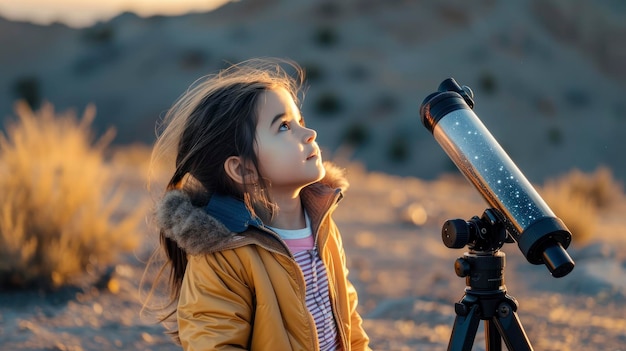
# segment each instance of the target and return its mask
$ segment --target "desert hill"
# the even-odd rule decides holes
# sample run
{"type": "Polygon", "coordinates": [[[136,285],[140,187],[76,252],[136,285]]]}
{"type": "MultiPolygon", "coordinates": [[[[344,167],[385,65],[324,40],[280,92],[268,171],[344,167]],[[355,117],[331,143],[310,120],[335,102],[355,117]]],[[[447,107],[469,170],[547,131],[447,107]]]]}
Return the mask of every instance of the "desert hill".
{"type": "Polygon", "coordinates": [[[309,77],[303,111],[310,125],[318,131],[318,140],[328,155],[339,155],[363,162],[368,169],[432,179],[442,172],[457,172],[420,121],[418,112],[421,102],[447,76],[473,88],[476,96],[475,111],[531,182],[577,169],[589,172],[602,165],[610,166],[617,178],[626,180],[626,163],[621,155],[626,124],[626,105],[624,101],[626,25],[626,11],[621,1],[550,1],[530,0],[504,1],[384,1],[356,0],[337,2],[259,0],[232,2],[212,12],[170,17],[141,18],[129,13],[85,29],[72,29],[60,24],[44,26],[0,20],[0,117],[11,120],[13,102],[20,96],[37,103],[47,99],[60,111],[70,108],[82,111],[89,102],[98,107],[96,123],[99,133],[112,126],[118,129],[116,144],[152,143],[155,123],[168,107],[195,80],[230,63],[261,56],[289,57],[306,67],[309,77]]]}

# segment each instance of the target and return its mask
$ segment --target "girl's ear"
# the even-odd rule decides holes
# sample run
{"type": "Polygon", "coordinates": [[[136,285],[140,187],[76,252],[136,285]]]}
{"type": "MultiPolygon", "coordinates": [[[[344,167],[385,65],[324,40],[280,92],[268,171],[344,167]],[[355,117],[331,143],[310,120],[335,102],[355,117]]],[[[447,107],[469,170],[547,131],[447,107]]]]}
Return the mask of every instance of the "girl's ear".
{"type": "Polygon", "coordinates": [[[252,184],[258,181],[258,175],[256,169],[249,164],[245,164],[241,157],[235,156],[231,156],[227,158],[224,164],[224,168],[227,175],[235,182],[240,185],[247,184],[252,184]]]}

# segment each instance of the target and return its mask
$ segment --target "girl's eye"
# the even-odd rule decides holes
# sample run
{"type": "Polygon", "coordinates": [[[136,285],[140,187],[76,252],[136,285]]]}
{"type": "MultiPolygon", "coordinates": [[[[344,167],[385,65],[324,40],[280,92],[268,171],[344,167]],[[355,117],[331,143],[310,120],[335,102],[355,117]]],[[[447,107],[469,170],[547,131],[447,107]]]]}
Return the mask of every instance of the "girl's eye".
{"type": "Polygon", "coordinates": [[[284,131],[289,130],[291,129],[289,123],[287,121],[283,121],[279,126],[279,131],[284,131]]]}

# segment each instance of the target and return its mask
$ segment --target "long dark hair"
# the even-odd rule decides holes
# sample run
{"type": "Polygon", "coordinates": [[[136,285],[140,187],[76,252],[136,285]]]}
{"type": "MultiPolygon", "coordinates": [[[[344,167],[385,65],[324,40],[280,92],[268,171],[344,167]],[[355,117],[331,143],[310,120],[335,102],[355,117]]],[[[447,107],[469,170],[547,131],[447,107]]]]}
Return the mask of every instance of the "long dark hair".
{"type": "MultiPolygon", "coordinates": [[[[273,59],[255,59],[231,66],[215,75],[205,77],[195,82],[175,103],[167,113],[160,127],[161,131],[152,151],[152,169],[164,163],[174,163],[174,171],[165,188],[165,192],[178,189],[189,195],[193,204],[197,206],[204,206],[214,192],[242,199],[253,213],[260,205],[271,214],[273,210],[272,201],[267,196],[267,186],[261,175],[258,180],[258,191],[252,191],[245,184],[238,186],[224,171],[224,162],[231,156],[238,156],[254,165],[259,175],[258,159],[255,152],[258,98],[262,93],[271,89],[283,88],[290,92],[297,104],[304,77],[302,69],[292,61],[273,59]]],[[[169,301],[163,309],[164,314],[159,321],[164,322],[174,315],[187,263],[187,253],[173,240],[164,235],[163,230],[159,228],[160,247],[155,254],[164,253],[165,261],[159,270],[148,299],[152,296],[158,281],[163,273],[169,273],[169,301]]],[[[175,339],[178,331],[173,331],[175,339]]],[[[154,254],[149,264],[155,259],[154,254]]]]}

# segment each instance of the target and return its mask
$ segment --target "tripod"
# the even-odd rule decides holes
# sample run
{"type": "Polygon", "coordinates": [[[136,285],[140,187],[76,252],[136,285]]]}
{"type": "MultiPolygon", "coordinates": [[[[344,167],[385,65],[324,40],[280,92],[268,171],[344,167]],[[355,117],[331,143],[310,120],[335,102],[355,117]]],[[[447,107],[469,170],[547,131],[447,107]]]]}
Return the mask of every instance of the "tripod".
{"type": "Polygon", "coordinates": [[[502,351],[502,339],[509,351],[529,351],[533,350],[517,314],[518,305],[516,299],[507,294],[504,281],[505,254],[499,250],[505,242],[514,242],[508,236],[494,209],[487,209],[481,218],[473,217],[470,221],[452,220],[446,222],[442,230],[442,238],[447,247],[460,248],[467,244],[471,250],[455,261],[455,271],[458,276],[466,278],[465,296],[455,306],[456,317],[447,351],[471,351],[480,320],[484,321],[486,351],[502,351]]]}

